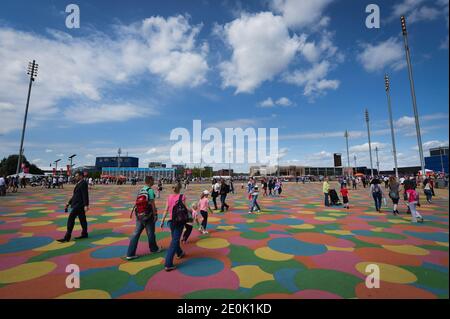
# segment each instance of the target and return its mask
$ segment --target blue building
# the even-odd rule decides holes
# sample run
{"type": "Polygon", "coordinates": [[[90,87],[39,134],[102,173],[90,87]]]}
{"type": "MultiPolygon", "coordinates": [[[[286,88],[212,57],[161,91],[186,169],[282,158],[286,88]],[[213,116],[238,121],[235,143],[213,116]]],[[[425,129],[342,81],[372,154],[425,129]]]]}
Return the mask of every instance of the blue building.
{"type": "Polygon", "coordinates": [[[96,161],[95,165],[97,169],[97,170],[101,171],[103,167],[137,167],[140,165],[138,164],[139,160],[137,157],[120,157],[114,156],[112,157],[96,157],[96,161]],[[118,165],[118,160],[120,163],[120,165],[118,165]]]}
{"type": "Polygon", "coordinates": [[[430,149],[430,155],[429,157],[425,157],[425,168],[431,170],[435,172],[440,172],[444,171],[447,175],[449,171],[449,160],[448,156],[449,148],[447,147],[442,147],[438,148],[430,149]]]}

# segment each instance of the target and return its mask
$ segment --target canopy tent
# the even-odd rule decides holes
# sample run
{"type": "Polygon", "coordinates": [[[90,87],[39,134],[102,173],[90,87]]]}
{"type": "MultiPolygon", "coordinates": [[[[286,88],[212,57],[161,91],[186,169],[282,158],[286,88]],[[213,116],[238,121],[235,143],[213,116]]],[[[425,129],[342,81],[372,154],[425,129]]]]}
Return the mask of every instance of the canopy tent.
{"type": "Polygon", "coordinates": [[[361,177],[365,176],[365,175],[361,173],[357,173],[353,175],[357,177],[361,177]]]}
{"type": "MultiPolygon", "coordinates": [[[[434,173],[434,171],[433,170],[425,169],[425,175],[428,176],[433,175],[434,173]]],[[[423,175],[423,171],[421,169],[418,173],[420,177],[421,176],[423,175]]]]}
{"type": "Polygon", "coordinates": [[[19,176],[20,178],[25,177],[26,179],[30,179],[34,177],[41,177],[44,175],[37,175],[28,173],[24,173],[22,172],[18,174],[13,174],[8,176],[8,177],[12,177],[19,176]]]}

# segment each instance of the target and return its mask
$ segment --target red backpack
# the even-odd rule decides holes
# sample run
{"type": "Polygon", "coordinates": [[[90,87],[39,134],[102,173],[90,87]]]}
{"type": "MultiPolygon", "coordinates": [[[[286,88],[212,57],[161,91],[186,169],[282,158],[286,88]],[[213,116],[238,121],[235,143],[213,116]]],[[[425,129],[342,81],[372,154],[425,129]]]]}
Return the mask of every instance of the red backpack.
{"type": "Polygon", "coordinates": [[[134,211],[136,215],[136,218],[142,222],[147,222],[150,218],[152,214],[152,207],[150,203],[148,192],[150,188],[151,187],[145,186],[138,192],[134,207],[133,208],[130,215],[131,219],[132,215],[134,211]]]}

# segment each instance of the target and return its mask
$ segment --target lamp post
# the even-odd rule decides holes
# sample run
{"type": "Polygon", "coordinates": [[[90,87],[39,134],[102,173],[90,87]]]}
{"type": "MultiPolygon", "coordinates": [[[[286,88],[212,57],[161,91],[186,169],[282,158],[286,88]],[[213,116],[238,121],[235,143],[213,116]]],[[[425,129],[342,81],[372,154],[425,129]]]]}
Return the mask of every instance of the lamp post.
{"type": "MultiPolygon", "coordinates": [[[[347,156],[348,168],[350,168],[350,164],[349,149],[348,139],[349,135],[347,130],[346,129],[344,136],[346,139],[346,146],[347,156]]],[[[352,171],[353,173],[353,170],[352,171]]]]}
{"type": "Polygon", "coordinates": [[[60,159],[56,160],[54,162],[56,166],[55,165],[55,170],[57,174],[57,172],[58,162],[62,160],[60,159]]]}
{"type": "Polygon", "coordinates": [[[38,66],[34,59],[31,63],[30,61],[28,65],[28,70],[27,74],[31,76],[30,77],[28,93],[25,112],[22,131],[21,140],[19,151],[18,161],[17,163],[16,174],[19,174],[22,159],[23,149],[23,145],[27,119],[29,104],[31,92],[32,84],[37,76],[38,66]]]}
{"type": "Polygon", "coordinates": [[[369,114],[367,108],[365,111],[365,118],[367,126],[368,136],[369,149],[370,157],[371,175],[372,179],[374,177],[373,170],[373,162],[372,158],[371,143],[370,129],[369,120],[369,114]]]}
{"type": "Polygon", "coordinates": [[[72,169],[73,164],[72,163],[73,158],[77,155],[75,154],[72,155],[68,157],[70,161],[70,168],[72,169]]]}
{"type": "Polygon", "coordinates": [[[416,130],[420,161],[421,164],[422,174],[425,175],[425,166],[423,152],[423,148],[420,129],[419,117],[418,113],[416,100],[414,83],[412,69],[407,33],[406,24],[406,20],[404,16],[401,16],[400,21],[401,19],[401,24],[405,50],[408,69],[408,73],[409,77],[411,93],[413,107],[415,122],[416,130]]]}
{"type": "Polygon", "coordinates": [[[358,173],[357,168],[357,158],[355,153],[354,157],[355,171],[355,173],[358,173]]]}
{"type": "Polygon", "coordinates": [[[375,149],[376,153],[376,158],[377,162],[376,160],[377,170],[377,175],[380,175],[380,170],[379,163],[380,165],[379,161],[378,152],[378,148],[377,145],[375,149]]]}
{"type": "Polygon", "coordinates": [[[385,87],[387,98],[388,105],[388,109],[390,125],[392,142],[392,148],[394,159],[395,170],[395,174],[397,181],[399,178],[398,169],[397,154],[396,149],[395,136],[393,124],[392,110],[391,106],[390,89],[390,83],[389,78],[387,74],[385,74],[385,87]]]}

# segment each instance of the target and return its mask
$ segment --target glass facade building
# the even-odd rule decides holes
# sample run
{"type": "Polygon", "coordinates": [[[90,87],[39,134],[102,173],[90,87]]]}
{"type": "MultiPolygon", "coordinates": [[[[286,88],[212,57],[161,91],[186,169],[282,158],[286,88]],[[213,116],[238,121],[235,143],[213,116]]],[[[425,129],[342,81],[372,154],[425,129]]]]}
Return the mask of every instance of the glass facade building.
{"type": "Polygon", "coordinates": [[[118,162],[120,162],[120,167],[133,167],[137,168],[139,165],[139,159],[136,157],[129,157],[127,156],[123,157],[119,157],[115,156],[113,157],[96,157],[96,160],[95,165],[99,171],[103,169],[101,168],[108,167],[119,167],[118,162]]]}
{"type": "Polygon", "coordinates": [[[175,178],[175,168],[150,168],[128,167],[102,167],[102,175],[107,175],[115,177],[122,176],[129,178],[138,178],[142,180],[147,176],[153,176],[155,180],[166,178],[175,178]]]}

